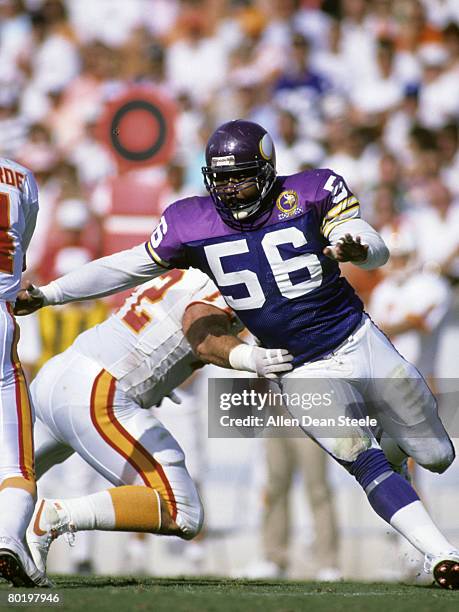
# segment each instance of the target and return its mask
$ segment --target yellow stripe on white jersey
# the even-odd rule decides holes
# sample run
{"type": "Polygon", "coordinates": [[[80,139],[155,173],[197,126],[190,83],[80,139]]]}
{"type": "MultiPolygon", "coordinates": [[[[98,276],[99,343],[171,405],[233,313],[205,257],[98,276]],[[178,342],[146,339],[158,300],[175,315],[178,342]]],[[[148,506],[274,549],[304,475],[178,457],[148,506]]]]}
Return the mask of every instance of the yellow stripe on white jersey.
{"type": "Polygon", "coordinates": [[[337,218],[332,220],[326,224],[322,229],[322,233],[326,239],[328,238],[332,230],[343,223],[347,222],[351,219],[360,218],[360,214],[359,203],[353,207],[345,211],[337,218]]]}
{"type": "Polygon", "coordinates": [[[321,232],[324,237],[328,238],[333,229],[340,224],[351,219],[360,218],[360,204],[358,200],[355,196],[351,196],[330,211],[325,217],[322,223],[321,232]]]}
{"type": "Polygon", "coordinates": [[[350,195],[352,196],[347,197],[340,202],[329,211],[325,217],[323,223],[334,218],[342,212],[355,204],[359,204],[358,200],[355,195],[350,195]]]}

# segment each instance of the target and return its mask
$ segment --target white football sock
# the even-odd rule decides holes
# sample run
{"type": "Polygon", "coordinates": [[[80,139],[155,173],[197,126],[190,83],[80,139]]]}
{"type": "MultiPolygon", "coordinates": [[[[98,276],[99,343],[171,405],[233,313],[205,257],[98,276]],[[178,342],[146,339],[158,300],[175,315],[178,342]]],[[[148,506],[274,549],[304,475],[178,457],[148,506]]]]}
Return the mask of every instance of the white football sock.
{"type": "Polygon", "coordinates": [[[424,554],[430,554],[436,556],[441,555],[456,549],[443,535],[436,526],[427,512],[421,501],[417,500],[397,511],[390,520],[390,524],[414,546],[424,554]]]}
{"type": "Polygon", "coordinates": [[[22,541],[33,514],[35,504],[35,500],[29,492],[24,489],[17,487],[6,487],[0,491],[0,531],[17,540],[22,541]]]}
{"type": "Polygon", "coordinates": [[[113,530],[115,526],[115,511],[113,506],[112,499],[108,491],[103,491],[91,495],[75,498],[52,500],[61,504],[68,513],[70,520],[75,527],[75,531],[84,530],[113,530]]]}

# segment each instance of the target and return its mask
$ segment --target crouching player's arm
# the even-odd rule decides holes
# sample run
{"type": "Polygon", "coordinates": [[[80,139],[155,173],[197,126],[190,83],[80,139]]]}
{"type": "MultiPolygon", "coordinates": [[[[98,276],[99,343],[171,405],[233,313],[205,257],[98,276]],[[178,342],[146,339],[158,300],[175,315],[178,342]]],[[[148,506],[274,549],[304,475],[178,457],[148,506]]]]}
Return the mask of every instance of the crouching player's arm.
{"type": "Polygon", "coordinates": [[[275,378],[278,373],[286,372],[291,370],[293,357],[284,349],[266,349],[244,343],[235,335],[236,331],[229,316],[219,308],[205,303],[193,303],[187,309],[182,320],[183,331],[196,356],[205,363],[211,363],[223,367],[252,372],[267,378],[275,378]]]}

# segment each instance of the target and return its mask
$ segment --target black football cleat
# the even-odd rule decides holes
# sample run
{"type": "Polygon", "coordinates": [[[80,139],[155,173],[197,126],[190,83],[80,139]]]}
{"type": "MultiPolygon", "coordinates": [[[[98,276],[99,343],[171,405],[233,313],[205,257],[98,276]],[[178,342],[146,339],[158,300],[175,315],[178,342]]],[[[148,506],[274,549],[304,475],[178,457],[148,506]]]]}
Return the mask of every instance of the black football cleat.
{"type": "Polygon", "coordinates": [[[27,574],[24,569],[24,568],[19,559],[13,552],[5,549],[0,549],[0,576],[17,587],[35,587],[36,585],[32,579],[27,574]]]}
{"type": "Polygon", "coordinates": [[[433,575],[436,582],[441,588],[452,590],[459,589],[459,560],[443,560],[436,564],[433,569],[433,575]]]}
{"type": "Polygon", "coordinates": [[[38,570],[33,561],[29,553],[23,544],[12,538],[3,535],[0,539],[0,576],[16,587],[51,587],[52,583],[47,577],[45,573],[38,570]]]}

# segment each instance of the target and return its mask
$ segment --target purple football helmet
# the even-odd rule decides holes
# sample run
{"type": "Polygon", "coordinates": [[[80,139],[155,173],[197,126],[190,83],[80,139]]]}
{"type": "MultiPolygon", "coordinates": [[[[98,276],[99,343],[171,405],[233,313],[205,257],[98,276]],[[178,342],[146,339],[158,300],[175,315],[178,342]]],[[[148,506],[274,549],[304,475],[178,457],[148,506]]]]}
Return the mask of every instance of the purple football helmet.
{"type": "Polygon", "coordinates": [[[262,224],[266,219],[271,207],[269,195],[276,179],[275,160],[275,150],[271,137],[264,128],[253,122],[242,120],[234,120],[220,126],[209,138],[206,149],[206,165],[202,169],[205,184],[221,217],[228,226],[238,229],[254,229],[262,224]]]}

